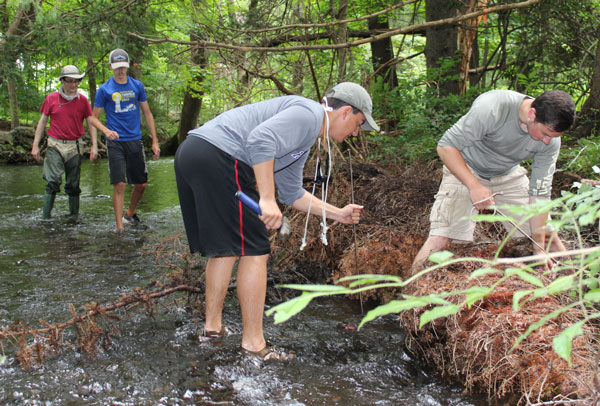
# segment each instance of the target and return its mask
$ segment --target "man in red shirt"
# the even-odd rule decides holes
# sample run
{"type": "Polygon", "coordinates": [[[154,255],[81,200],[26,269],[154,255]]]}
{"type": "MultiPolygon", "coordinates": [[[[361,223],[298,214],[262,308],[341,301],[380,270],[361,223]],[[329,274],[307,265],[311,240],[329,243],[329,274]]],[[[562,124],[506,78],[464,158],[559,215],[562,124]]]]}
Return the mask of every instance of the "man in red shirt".
{"type": "Polygon", "coordinates": [[[65,173],[65,191],[69,198],[70,215],[77,215],[79,211],[80,180],[81,160],[80,139],[84,132],[83,121],[86,120],[92,143],[90,154],[90,161],[95,160],[98,154],[97,145],[97,130],[91,123],[92,110],[87,98],[82,94],[78,92],[78,86],[84,76],[74,65],[68,65],[62,68],[59,79],[61,85],[58,91],[54,92],[47,96],[40,110],[42,115],[36,128],[31,153],[36,161],[40,162],[40,152],[39,145],[50,117],[50,127],[48,131],[48,145],[44,162],[43,176],[47,183],[43,200],[43,210],[42,219],[49,219],[56,195],[62,182],[62,174],[65,173]]]}

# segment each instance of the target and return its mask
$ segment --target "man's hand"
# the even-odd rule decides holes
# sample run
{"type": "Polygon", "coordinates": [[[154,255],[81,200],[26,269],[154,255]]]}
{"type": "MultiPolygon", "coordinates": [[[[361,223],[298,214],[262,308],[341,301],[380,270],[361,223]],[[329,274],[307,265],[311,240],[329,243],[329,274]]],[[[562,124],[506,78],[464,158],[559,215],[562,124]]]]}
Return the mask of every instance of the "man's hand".
{"type": "Polygon", "coordinates": [[[96,145],[93,145],[90,150],[90,155],[89,159],[90,161],[94,161],[98,156],[98,150],[96,145]]]}
{"type": "MultiPolygon", "coordinates": [[[[555,261],[548,257],[546,261],[543,265],[543,270],[546,271],[552,270],[555,265],[555,261]]],[[[545,251],[540,249],[537,245],[534,244],[533,253],[535,255],[547,255],[545,251]]]]}
{"type": "Polygon", "coordinates": [[[470,189],[470,197],[472,202],[474,206],[477,210],[482,211],[486,209],[490,206],[494,204],[494,199],[491,190],[484,186],[480,184],[476,187],[470,189]]]}
{"type": "Polygon", "coordinates": [[[265,199],[261,198],[259,201],[259,206],[261,210],[262,214],[258,217],[265,224],[267,229],[280,229],[283,216],[275,200],[276,199],[265,199]]]}
{"type": "Polygon", "coordinates": [[[112,130],[106,129],[108,130],[104,133],[109,140],[114,140],[119,138],[119,136],[117,132],[112,130]]]}
{"type": "Polygon", "coordinates": [[[35,145],[35,143],[32,147],[31,153],[36,162],[40,162],[40,151],[38,145],[35,145]]]}
{"type": "Polygon", "coordinates": [[[153,157],[154,160],[157,160],[160,156],[160,148],[158,142],[154,143],[153,141],[152,145],[153,157]]]}
{"type": "Polygon", "coordinates": [[[361,216],[361,212],[364,207],[359,205],[353,204],[349,204],[341,209],[341,214],[337,221],[344,224],[358,224],[361,216]]]}

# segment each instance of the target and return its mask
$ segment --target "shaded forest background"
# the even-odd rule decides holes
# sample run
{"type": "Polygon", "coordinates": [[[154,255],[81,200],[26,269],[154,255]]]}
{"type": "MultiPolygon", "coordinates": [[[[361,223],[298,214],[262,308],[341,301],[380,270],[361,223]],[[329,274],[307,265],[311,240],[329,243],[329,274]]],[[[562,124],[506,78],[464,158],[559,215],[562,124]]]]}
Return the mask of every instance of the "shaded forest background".
{"type": "Polygon", "coordinates": [[[444,131],[467,110],[473,99],[484,91],[497,88],[511,89],[535,96],[548,89],[561,89],[570,93],[577,102],[579,114],[576,126],[565,136],[559,165],[589,176],[600,155],[597,124],[600,105],[600,5],[598,0],[529,0],[525,1],[457,0],[321,0],[317,1],[279,0],[135,0],[117,1],[95,0],[68,0],[52,2],[41,0],[3,0],[0,8],[0,122],[10,129],[23,125],[34,126],[39,118],[39,109],[46,95],[57,89],[61,66],[72,63],[87,73],[80,87],[93,102],[97,88],[113,75],[108,66],[108,53],[117,46],[128,50],[133,63],[129,74],[145,84],[164,154],[173,153],[188,131],[232,107],[285,94],[298,94],[320,101],[325,91],[340,81],[354,81],[368,88],[373,96],[376,120],[382,125],[382,134],[364,133],[351,143],[359,159],[388,163],[435,159],[435,144],[444,131]]]}

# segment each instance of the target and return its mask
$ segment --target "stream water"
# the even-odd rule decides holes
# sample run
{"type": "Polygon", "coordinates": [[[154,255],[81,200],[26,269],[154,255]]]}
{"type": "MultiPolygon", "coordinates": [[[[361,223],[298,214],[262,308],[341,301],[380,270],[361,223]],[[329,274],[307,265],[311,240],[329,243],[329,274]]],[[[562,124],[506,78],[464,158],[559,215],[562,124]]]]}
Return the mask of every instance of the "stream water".
{"type": "MultiPolygon", "coordinates": [[[[201,327],[200,313],[174,304],[164,306],[152,319],[140,313],[117,324],[121,334],[114,337],[111,346],[95,359],[68,348],[42,365],[28,370],[20,368],[9,345],[4,350],[7,356],[0,367],[0,405],[371,405],[484,406],[487,402],[462,394],[462,388],[450,385],[439,379],[405,351],[403,333],[394,317],[384,317],[368,324],[359,331],[354,328],[361,320],[360,308],[356,303],[342,299],[326,299],[315,303],[288,322],[275,326],[271,318],[265,318],[265,333],[278,345],[295,351],[298,358],[287,362],[262,363],[239,354],[239,333],[229,336],[219,343],[198,342],[197,334],[201,327]]],[[[39,319],[56,324],[70,319],[69,303],[81,313],[83,304],[94,302],[105,304],[116,302],[123,293],[160,277],[166,271],[155,263],[154,250],[165,239],[183,230],[175,187],[172,158],[149,162],[149,184],[138,211],[144,226],[127,228],[123,233],[115,233],[107,161],[84,162],[82,173],[81,215],[76,219],[69,218],[66,196],[62,193],[57,197],[52,220],[40,221],[44,185],[40,166],[0,166],[0,325],[6,326],[20,320],[33,326],[40,326],[39,319]]],[[[228,326],[239,332],[241,325],[236,299],[234,292],[228,296],[224,317],[228,326]]]]}

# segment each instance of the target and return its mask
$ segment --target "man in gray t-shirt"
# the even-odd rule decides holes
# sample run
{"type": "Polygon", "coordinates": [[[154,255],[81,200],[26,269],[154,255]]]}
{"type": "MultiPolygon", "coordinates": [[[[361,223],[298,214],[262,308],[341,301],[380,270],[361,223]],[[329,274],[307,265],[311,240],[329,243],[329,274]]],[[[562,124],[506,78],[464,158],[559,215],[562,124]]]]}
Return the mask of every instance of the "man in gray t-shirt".
{"type": "Polygon", "coordinates": [[[344,82],[331,89],[322,103],[297,96],[283,96],[229,110],[191,132],[178,149],[175,158],[175,170],[182,215],[191,252],[200,254],[209,258],[206,267],[206,317],[202,340],[221,337],[227,332],[222,322],[223,303],[235,261],[239,258],[237,270],[237,288],[242,316],[242,333],[241,346],[244,352],[266,359],[287,359],[288,355],[266,343],[262,328],[267,276],[267,261],[270,247],[267,229],[279,229],[282,221],[282,214],[276,201],[275,186],[277,187],[279,201],[301,211],[324,216],[345,224],[353,224],[359,222],[362,206],[351,204],[338,208],[313,196],[303,188],[303,169],[313,143],[321,142],[324,147],[332,140],[342,143],[347,137],[357,135],[360,128],[371,130],[379,129],[372,117],[372,101],[366,90],[356,83],[344,82]],[[234,197],[240,190],[258,202],[260,215],[255,214],[234,197]]]}
{"type": "MultiPolygon", "coordinates": [[[[494,90],[482,94],[474,102],[470,110],[450,128],[446,132],[438,143],[437,151],[444,164],[442,181],[430,217],[431,227],[429,236],[413,262],[413,269],[418,268],[431,253],[444,249],[450,240],[472,241],[475,223],[467,218],[492,205],[510,204],[515,205],[526,205],[538,199],[549,199],[555,167],[560,148],[560,137],[573,123],[575,116],[575,106],[571,97],[563,91],[548,91],[535,99],[510,90],[494,90]],[[521,161],[533,158],[529,181],[525,169],[520,166],[521,161]]],[[[542,254],[549,241],[551,251],[561,251],[565,249],[556,232],[545,227],[548,215],[544,213],[534,217],[519,227],[535,241],[534,254],[542,254]]],[[[523,236],[517,231],[514,236],[523,236]]]]}

